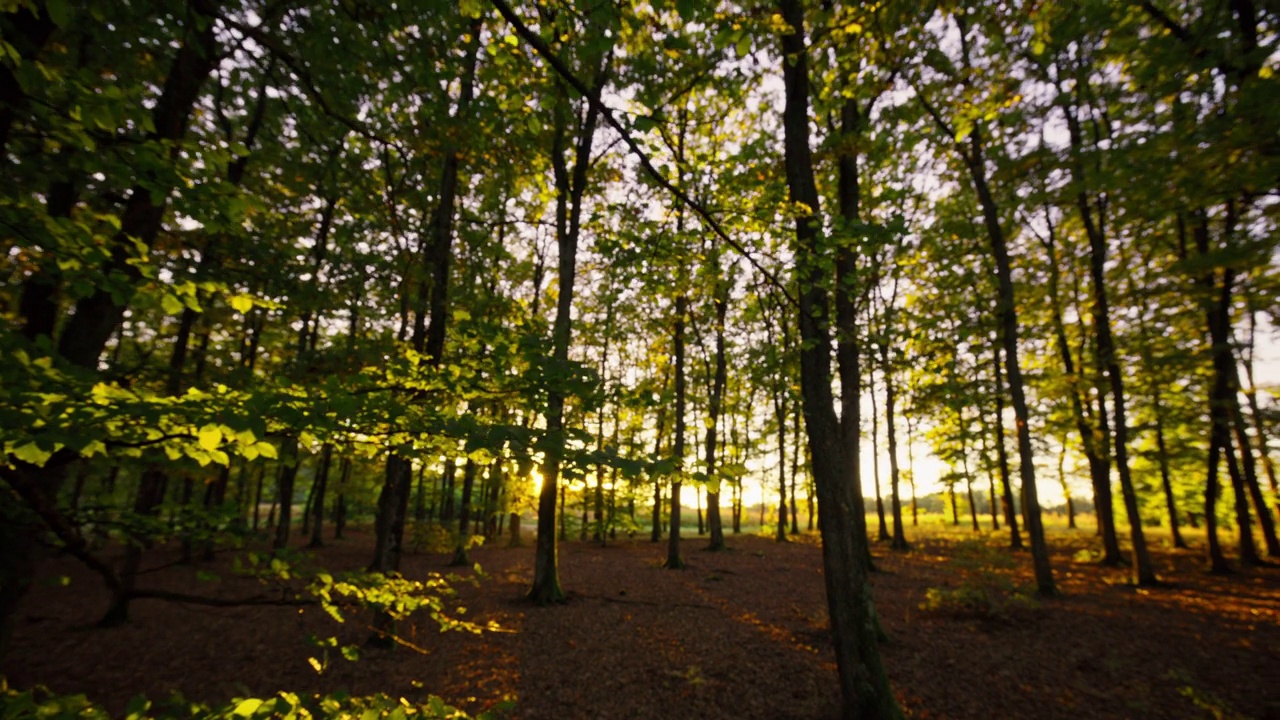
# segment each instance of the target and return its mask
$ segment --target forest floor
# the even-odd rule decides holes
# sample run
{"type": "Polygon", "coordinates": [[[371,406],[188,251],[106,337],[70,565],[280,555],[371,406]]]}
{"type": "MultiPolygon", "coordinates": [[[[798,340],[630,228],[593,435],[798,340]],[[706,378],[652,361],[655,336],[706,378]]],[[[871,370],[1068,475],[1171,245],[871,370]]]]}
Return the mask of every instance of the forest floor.
{"type": "MultiPolygon", "coordinates": [[[[261,606],[223,608],[137,600],[129,624],[109,630],[91,627],[107,603],[99,582],[68,558],[47,560],[39,583],[20,610],[10,650],[0,667],[12,686],[46,685],[58,692],[84,692],[118,713],[137,692],[160,698],[173,690],[206,702],[280,691],[385,693],[415,700],[432,693],[473,712],[510,700],[515,718],[836,718],[839,699],[826,617],[820,549],[809,534],[783,545],[760,536],[729,536],[729,552],[705,553],[705,538],[685,537],[683,572],[662,569],[667,543],[620,539],[606,547],[580,541],[560,545],[561,579],[570,599],[563,605],[536,609],[521,600],[532,576],[532,548],[482,547],[470,551],[485,573],[478,583],[454,582],[465,619],[500,623],[503,632],[440,633],[429,619],[406,624],[401,631],[420,650],[364,648],[356,663],[334,656],[321,675],[307,661],[323,653],[306,639],[313,635],[357,643],[368,634],[363,616],[338,625],[317,608],[261,606]]],[[[1059,598],[1032,599],[1028,555],[1006,551],[1004,533],[964,539],[954,533],[916,541],[910,553],[894,553],[877,543],[874,594],[890,642],[882,646],[887,670],[906,714],[913,718],[1280,718],[1280,569],[1258,569],[1224,577],[1206,575],[1200,553],[1156,551],[1156,563],[1168,587],[1141,591],[1128,585],[1126,570],[1102,568],[1087,560],[1094,539],[1084,531],[1052,537],[1059,598]]],[[[152,551],[138,585],[233,599],[262,591],[256,581],[234,575],[230,552],[197,566],[173,565],[175,551],[152,551]]],[[[355,533],[314,553],[316,563],[333,570],[361,568],[372,557],[369,533],[355,533]]],[[[402,568],[409,578],[449,572],[446,554],[410,553],[402,568]]]]}

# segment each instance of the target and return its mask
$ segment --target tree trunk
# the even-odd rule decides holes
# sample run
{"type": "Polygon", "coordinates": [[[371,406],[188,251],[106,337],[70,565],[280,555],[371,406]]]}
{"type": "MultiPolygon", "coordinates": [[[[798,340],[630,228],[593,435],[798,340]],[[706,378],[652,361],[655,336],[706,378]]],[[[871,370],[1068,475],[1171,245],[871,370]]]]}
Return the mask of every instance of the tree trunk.
{"type": "MultiPolygon", "coordinates": [[[[1246,294],[1246,302],[1248,306],[1249,329],[1248,342],[1248,354],[1242,360],[1249,386],[1245,393],[1254,427],[1261,461],[1270,486],[1276,517],[1280,520],[1280,487],[1268,447],[1268,438],[1257,398],[1257,387],[1254,379],[1255,311],[1251,294],[1246,294]]],[[[1269,513],[1267,509],[1259,507],[1259,514],[1269,513]]]]}
{"type": "MultiPolygon", "coordinates": [[[[1097,430],[1091,426],[1085,413],[1080,383],[1082,378],[1077,372],[1075,361],[1067,336],[1060,298],[1060,274],[1056,246],[1055,228],[1050,221],[1047,238],[1044,243],[1048,257],[1049,270],[1048,287],[1051,302],[1055,341],[1067,381],[1072,385],[1070,390],[1072,413],[1080,439],[1081,447],[1089,468],[1099,532],[1103,542],[1102,566],[1116,566],[1123,562],[1114,521],[1110,480],[1110,463],[1104,450],[1099,450],[1099,436],[1107,437],[1104,414],[1100,414],[1102,427],[1097,430]]],[[[1046,209],[1046,218],[1050,216],[1046,209]]]]}
{"type": "Polygon", "coordinates": [[[728,278],[721,278],[717,284],[714,302],[715,312],[715,368],[708,405],[708,426],[705,436],[705,467],[709,485],[707,499],[707,513],[709,536],[708,549],[714,551],[726,549],[720,509],[720,491],[723,481],[718,477],[717,434],[720,427],[724,391],[727,381],[726,345],[724,328],[729,298],[730,283],[728,278]]]}
{"type": "MultiPolygon", "coordinates": [[[[1128,421],[1123,379],[1112,333],[1105,270],[1108,252],[1108,241],[1105,234],[1106,215],[1100,207],[1095,217],[1094,209],[1084,188],[1083,165],[1080,158],[1083,140],[1076,109],[1063,101],[1071,142],[1073,175],[1080,188],[1075,197],[1090,245],[1090,274],[1094,291],[1092,311],[1096,336],[1096,350],[1099,366],[1105,373],[1113,403],[1114,427],[1113,442],[1122,495],[1129,523],[1133,557],[1133,581],[1140,586],[1150,586],[1158,583],[1146,542],[1128,455],[1128,421]]],[[[1080,82],[1075,90],[1080,93],[1080,82]]]]}
{"type": "Polygon", "coordinates": [[[1003,379],[1000,343],[993,343],[995,413],[994,423],[995,429],[995,443],[1002,493],[1002,504],[1006,523],[1010,531],[1010,548],[1015,551],[1023,548],[1018,522],[1018,511],[1011,483],[1011,475],[1004,435],[1004,402],[1006,388],[1003,379]]]}
{"type": "Polygon", "coordinates": [[[471,534],[470,529],[472,496],[477,469],[477,464],[469,458],[464,465],[462,495],[459,515],[458,528],[455,543],[454,555],[449,565],[454,566],[467,566],[471,564],[467,552],[471,534]]]}
{"type": "Polygon", "coordinates": [[[277,485],[279,514],[277,521],[272,548],[278,550],[287,546],[291,531],[292,509],[295,481],[300,461],[298,443],[296,439],[291,438],[285,441],[281,454],[283,461],[277,485]]]}
{"type": "Polygon", "coordinates": [[[321,461],[317,471],[312,493],[313,497],[311,537],[308,548],[318,548],[323,547],[322,532],[325,504],[325,495],[332,458],[333,448],[332,443],[325,443],[322,449],[321,461]]]}
{"type": "Polygon", "coordinates": [[[681,505],[680,501],[685,445],[685,416],[686,386],[684,370],[685,356],[684,330],[687,311],[687,299],[682,290],[675,300],[675,320],[673,336],[675,398],[674,411],[675,415],[673,443],[674,469],[671,493],[667,557],[663,566],[669,569],[681,569],[686,566],[680,554],[681,516],[681,505]]]}
{"type": "Polygon", "coordinates": [[[999,314],[1004,353],[1005,371],[1016,420],[1016,430],[1024,504],[1023,509],[1027,520],[1038,594],[1051,595],[1056,593],[1041,517],[1034,468],[1034,454],[1030,434],[1030,421],[1018,353],[1018,321],[1010,258],[997,207],[987,183],[981,128],[974,128],[969,137],[971,154],[966,160],[981,205],[996,266],[999,314]]]}
{"type": "MultiPolygon", "coordinates": [[[[908,550],[909,546],[906,540],[903,522],[900,491],[900,472],[898,463],[895,407],[896,393],[888,343],[881,343],[880,349],[882,372],[885,383],[886,427],[890,469],[891,491],[891,504],[893,523],[893,531],[891,548],[895,550],[908,550]]],[[[890,311],[886,309],[886,319],[890,311]]]]}
{"type": "Polygon", "coordinates": [[[835,416],[831,385],[829,330],[826,323],[828,301],[820,258],[826,253],[820,240],[821,216],[809,140],[809,79],[803,8],[800,0],[780,0],[781,17],[791,30],[781,38],[781,62],[785,89],[784,128],[785,168],[790,200],[810,209],[811,214],[795,217],[796,284],[799,306],[801,386],[812,467],[818,494],[825,581],[844,717],[888,719],[902,717],[879,657],[877,625],[870,588],[866,581],[865,538],[855,523],[857,508],[840,420],[835,416]]]}
{"type": "Polygon", "coordinates": [[[872,411],[872,455],[876,508],[878,527],[877,542],[885,542],[891,540],[888,532],[881,488],[879,458],[879,413],[876,400],[874,373],[873,369],[868,369],[872,411]]]}
{"type": "Polygon", "coordinates": [[[793,424],[793,441],[792,445],[793,449],[791,466],[790,501],[789,505],[790,513],[790,534],[799,535],[798,522],[798,507],[796,495],[799,478],[799,470],[802,452],[801,445],[801,414],[799,404],[793,404],[792,412],[793,424]]]}
{"type": "MultiPolygon", "coordinates": [[[[131,538],[126,545],[123,559],[117,575],[119,583],[112,591],[108,609],[98,623],[98,627],[116,627],[128,621],[129,608],[144,548],[151,546],[150,538],[131,538]]],[[[142,472],[132,513],[139,517],[156,517],[163,501],[168,483],[167,475],[157,467],[150,467],[142,472]]]]}
{"type": "MultiPolygon", "coordinates": [[[[556,234],[558,250],[558,291],[556,315],[553,323],[551,344],[552,360],[560,367],[567,366],[572,333],[572,308],[583,197],[587,188],[588,171],[598,115],[598,102],[592,102],[586,108],[575,146],[576,152],[571,176],[565,159],[566,137],[569,122],[568,91],[562,87],[556,102],[556,119],[551,157],[556,190],[556,234]]],[[[558,551],[556,543],[556,492],[560,483],[560,470],[564,425],[564,392],[554,386],[548,394],[545,428],[554,445],[546,455],[543,484],[539,496],[534,575],[528,598],[538,606],[565,600],[558,573],[558,551]]],[[[591,92],[597,101],[608,76],[611,50],[608,55],[600,59],[591,92]]]]}
{"type": "MultiPolygon", "coordinates": [[[[450,319],[448,300],[457,197],[460,180],[461,154],[456,142],[447,137],[441,151],[443,156],[438,199],[431,220],[428,251],[423,258],[427,265],[421,276],[412,342],[413,347],[430,367],[439,367],[443,361],[447,326],[450,319]]],[[[393,451],[388,456],[375,522],[375,555],[370,570],[385,573],[398,572],[402,553],[405,527],[413,481],[412,460],[393,451]]],[[[460,81],[458,103],[452,120],[459,123],[468,122],[475,91],[475,79],[479,53],[482,19],[478,17],[471,22],[466,35],[466,65],[460,81]]],[[[394,630],[390,615],[380,611],[374,618],[372,640],[378,644],[387,645],[394,630]]]]}
{"type": "Polygon", "coordinates": [[[787,524],[786,445],[786,425],[787,413],[784,389],[780,387],[774,387],[774,402],[775,418],[778,428],[778,496],[779,500],[777,522],[775,530],[775,539],[779,542],[787,542],[786,528],[787,524]]]}

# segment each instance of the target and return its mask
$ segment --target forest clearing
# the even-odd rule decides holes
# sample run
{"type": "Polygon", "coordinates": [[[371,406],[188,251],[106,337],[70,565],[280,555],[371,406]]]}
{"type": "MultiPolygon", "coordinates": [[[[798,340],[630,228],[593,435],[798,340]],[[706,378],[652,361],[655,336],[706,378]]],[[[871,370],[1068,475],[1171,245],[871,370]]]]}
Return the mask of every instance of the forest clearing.
{"type": "MultiPolygon", "coordinates": [[[[450,605],[464,606],[470,620],[496,620],[499,632],[441,633],[419,616],[403,634],[419,648],[363,649],[357,662],[345,661],[333,650],[322,674],[307,661],[322,654],[306,637],[337,634],[345,642],[363,643],[369,617],[353,616],[341,628],[316,608],[272,607],[211,608],[154,601],[139,602],[129,626],[92,628],[108,600],[95,579],[66,558],[49,564],[18,623],[12,657],[1,669],[20,687],[42,682],[56,691],[83,692],[119,713],[137,692],[158,699],[177,689],[190,699],[224,703],[235,696],[269,696],[282,688],[304,693],[383,692],[417,701],[430,692],[472,713],[499,708],[495,718],[663,718],[674,704],[683,718],[827,719],[840,716],[815,536],[806,533],[785,544],[757,535],[733,536],[728,552],[691,552],[684,572],[662,569],[663,549],[644,538],[561,544],[567,604],[539,610],[522,601],[532,574],[531,548],[477,547],[471,553],[484,572],[478,584],[457,581],[450,605]],[[61,572],[72,577],[68,585],[50,581],[61,572]]],[[[881,650],[907,718],[1252,718],[1280,718],[1280,571],[1265,569],[1227,577],[1206,575],[1187,551],[1156,551],[1157,564],[1171,585],[1146,591],[1126,585],[1124,570],[1102,568],[1084,550],[1098,544],[1087,530],[1050,532],[1056,565],[1062,568],[1062,597],[1035,600],[1032,580],[1002,533],[975,534],[928,522],[909,554],[878,548],[873,582],[879,613],[890,640],[881,650]]],[[[253,580],[237,579],[226,556],[213,563],[174,565],[146,576],[148,585],[235,599],[260,591],[253,580]]],[[[314,552],[315,563],[332,570],[361,568],[373,546],[367,531],[314,552]]],[[[410,552],[401,567],[408,576],[448,571],[449,554],[410,552]]],[[[148,568],[177,559],[173,550],[148,555],[148,568]]]]}

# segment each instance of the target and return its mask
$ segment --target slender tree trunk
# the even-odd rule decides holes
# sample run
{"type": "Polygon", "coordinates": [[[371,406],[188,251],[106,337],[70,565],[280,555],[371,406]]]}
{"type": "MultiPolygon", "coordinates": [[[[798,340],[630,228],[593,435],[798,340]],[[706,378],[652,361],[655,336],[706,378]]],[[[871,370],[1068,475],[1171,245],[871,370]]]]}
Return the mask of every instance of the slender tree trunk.
{"type": "Polygon", "coordinates": [[[335,540],[343,539],[347,518],[346,493],[352,470],[352,460],[345,456],[342,461],[337,494],[335,501],[333,513],[334,535],[335,540]]]}
{"type": "Polygon", "coordinates": [[[995,261],[998,290],[998,307],[1001,320],[1001,337],[1004,347],[1005,372],[1016,419],[1016,431],[1024,507],[1031,547],[1038,594],[1051,595],[1056,593],[1041,517],[1034,468],[1034,455],[1030,434],[1030,420],[1018,354],[1018,322],[1011,262],[997,207],[987,183],[981,128],[975,128],[969,137],[971,155],[966,159],[982,209],[995,261]]]}
{"type": "Polygon", "coordinates": [[[799,471],[802,451],[801,444],[801,414],[798,402],[792,406],[793,449],[791,467],[790,500],[790,534],[799,535],[798,522],[798,506],[796,496],[796,490],[799,479],[799,471]]]}
{"type": "Polygon", "coordinates": [[[775,530],[775,539],[779,542],[786,542],[787,510],[786,457],[786,423],[787,413],[786,402],[783,389],[775,386],[774,395],[774,402],[775,418],[778,428],[778,494],[779,500],[777,522],[775,530]]]}
{"type": "Polygon", "coordinates": [[[1080,187],[1076,200],[1090,245],[1090,274],[1094,290],[1092,311],[1097,342],[1095,347],[1100,368],[1105,373],[1113,403],[1114,427],[1113,442],[1122,495],[1129,523],[1133,557],[1133,580],[1138,586],[1157,585],[1158,581],[1147,546],[1128,456],[1128,421],[1123,379],[1112,333],[1105,269],[1108,252],[1108,242],[1104,230],[1105,215],[1100,210],[1096,216],[1083,185],[1083,165],[1080,159],[1082,136],[1075,108],[1065,107],[1071,142],[1075,178],[1080,187]]]}
{"type": "MultiPolygon", "coordinates": [[[[1098,530],[1103,542],[1102,566],[1116,566],[1123,562],[1114,521],[1110,480],[1110,464],[1103,441],[1107,436],[1105,414],[1100,414],[1100,428],[1096,429],[1091,426],[1086,415],[1081,386],[1082,378],[1077,372],[1074,356],[1067,336],[1060,297],[1060,273],[1056,245],[1056,229],[1050,220],[1047,238],[1044,242],[1049,262],[1049,291],[1055,340],[1066,378],[1071,385],[1071,403],[1073,416],[1080,439],[1082,452],[1085,456],[1090,471],[1098,530]]],[[[1045,218],[1052,218],[1047,209],[1045,218]]]]}
{"type": "Polygon", "coordinates": [[[717,476],[718,470],[717,441],[720,428],[724,393],[727,382],[726,345],[724,329],[730,290],[729,277],[718,280],[715,299],[715,366],[708,406],[708,426],[705,436],[705,467],[709,485],[707,499],[707,512],[709,535],[708,549],[714,551],[725,549],[725,543],[720,508],[720,491],[723,481],[717,476]]]}
{"type": "Polygon", "coordinates": [[[908,475],[911,491],[911,506],[913,527],[918,526],[918,503],[916,491],[916,486],[914,470],[914,460],[913,447],[914,443],[913,432],[914,425],[908,415],[907,426],[908,475]]]}
{"type": "Polygon", "coordinates": [[[467,566],[471,564],[467,552],[471,534],[470,530],[472,499],[473,490],[478,466],[473,460],[468,459],[464,467],[462,492],[457,533],[456,537],[454,555],[450,563],[451,566],[467,566]]]}
{"type": "Polygon", "coordinates": [[[995,444],[1002,491],[1002,502],[1006,523],[1010,531],[1010,546],[1012,550],[1019,550],[1023,548],[1018,522],[1018,511],[1011,483],[1010,470],[1004,435],[1004,402],[1006,388],[1003,379],[1000,343],[993,343],[995,414],[994,422],[995,430],[995,444]]]}
{"type": "Polygon", "coordinates": [[[1209,462],[1206,476],[1204,509],[1209,569],[1212,574],[1226,574],[1232,572],[1221,546],[1217,530],[1218,525],[1216,504],[1220,493],[1219,471],[1220,467],[1222,442],[1225,438],[1225,434],[1219,426],[1223,424],[1215,416],[1211,422],[1211,432],[1209,462]]]}
{"type": "MultiPolygon", "coordinates": [[[[836,352],[841,389],[839,427],[841,444],[848,455],[840,481],[852,494],[852,523],[857,560],[865,573],[875,569],[871,554],[861,476],[861,334],[858,322],[858,294],[862,289],[858,269],[858,255],[850,242],[841,242],[835,252],[835,308],[837,345],[836,352]]],[[[866,125],[865,116],[853,97],[846,99],[840,110],[840,142],[837,147],[837,191],[840,229],[844,235],[855,237],[862,220],[860,212],[860,172],[858,151],[866,125]]],[[[821,526],[824,515],[821,505],[825,493],[818,485],[816,474],[811,472],[819,502],[818,519],[820,533],[825,537],[825,532],[821,526]]]]}
{"type": "Polygon", "coordinates": [[[980,527],[978,519],[978,514],[975,497],[973,489],[972,475],[970,472],[967,461],[967,450],[962,458],[962,467],[966,484],[966,488],[972,527],[974,532],[980,532],[980,527]]]}
{"type": "Polygon", "coordinates": [[[1268,556],[1280,558],[1280,541],[1277,537],[1276,528],[1260,486],[1246,422],[1239,400],[1240,383],[1233,356],[1230,368],[1232,392],[1229,397],[1228,408],[1232,423],[1236,445],[1239,451],[1244,487],[1257,512],[1259,525],[1261,529],[1268,556]]]}
{"type": "MultiPolygon", "coordinates": [[[[113,589],[108,608],[98,623],[98,627],[116,627],[128,621],[129,609],[144,548],[151,546],[148,538],[135,538],[126,544],[124,555],[118,574],[119,584],[113,589]]],[[[167,475],[157,467],[150,467],[142,472],[133,510],[137,517],[156,517],[163,501],[168,483],[167,475]]]]}
{"type": "Polygon", "coordinates": [[[1186,549],[1188,546],[1180,531],[1180,523],[1176,501],[1171,479],[1169,454],[1164,429],[1164,410],[1161,400],[1161,395],[1156,383],[1152,385],[1152,396],[1154,419],[1154,426],[1157,448],[1157,459],[1160,471],[1162,489],[1166,502],[1172,543],[1175,548],[1186,549]]]}
{"type": "Polygon", "coordinates": [[[890,468],[893,533],[891,548],[895,550],[908,550],[909,546],[906,540],[903,522],[900,492],[900,472],[898,463],[895,407],[896,391],[888,344],[884,343],[879,345],[885,385],[886,427],[890,468]]]}
{"type": "MultiPolygon", "coordinates": [[[[558,249],[558,292],[556,313],[552,330],[552,358],[558,366],[566,366],[572,335],[572,306],[576,273],[576,264],[583,198],[587,189],[588,171],[598,115],[598,102],[588,102],[577,137],[573,169],[570,174],[565,156],[569,119],[568,92],[562,87],[556,102],[556,119],[551,158],[557,192],[556,211],[556,234],[558,249]]],[[[564,394],[557,388],[553,388],[548,394],[545,428],[555,445],[547,454],[543,472],[544,480],[539,496],[534,575],[528,598],[538,606],[565,600],[558,573],[558,551],[556,543],[556,491],[559,485],[564,426],[564,394]]],[[[611,54],[610,50],[599,62],[591,91],[596,101],[608,77],[611,54]]]]}
{"type": "Polygon", "coordinates": [[[674,366],[673,370],[675,389],[673,451],[675,467],[671,486],[670,517],[667,557],[663,566],[669,569],[683,569],[685,565],[680,553],[681,517],[681,492],[685,443],[685,420],[686,384],[684,371],[685,361],[685,349],[684,332],[687,310],[687,299],[682,290],[675,300],[675,320],[673,336],[674,366]]]}
{"type": "Polygon", "coordinates": [[[457,466],[455,458],[448,458],[445,462],[444,469],[441,480],[440,517],[441,523],[450,522],[455,519],[455,485],[457,466]]]}
{"type": "MultiPolygon", "coordinates": [[[[1246,492],[1231,445],[1232,415],[1232,401],[1236,399],[1232,383],[1235,358],[1231,348],[1230,317],[1235,270],[1228,266],[1222,270],[1220,283],[1215,277],[1216,272],[1211,270],[1197,281],[1202,291],[1209,296],[1207,319],[1211,346],[1213,377],[1209,405],[1211,424],[1211,444],[1209,476],[1206,483],[1206,522],[1209,535],[1210,566],[1213,572],[1224,572],[1227,568],[1216,539],[1217,464],[1219,457],[1215,450],[1225,455],[1234,492],[1240,559],[1243,564],[1257,565],[1262,563],[1253,539],[1246,492]]],[[[1203,257],[1210,253],[1210,241],[1207,213],[1200,211],[1193,232],[1198,254],[1203,257]]],[[[1228,203],[1227,235],[1231,235],[1234,225],[1234,206],[1228,203]]]]}
{"type": "MultiPolygon", "coordinates": [[[[443,361],[450,312],[448,303],[457,197],[460,184],[461,153],[456,141],[447,138],[442,150],[443,158],[437,203],[432,214],[427,252],[423,258],[427,266],[421,276],[412,340],[413,347],[430,367],[439,367],[443,361]]],[[[404,533],[413,481],[412,460],[393,451],[388,457],[375,520],[375,555],[369,570],[385,573],[398,572],[403,549],[404,533]]],[[[466,64],[461,78],[458,102],[452,121],[461,123],[468,122],[475,91],[475,79],[479,53],[482,19],[478,17],[470,23],[466,37],[466,64]]],[[[394,628],[390,614],[378,612],[373,623],[373,642],[389,646],[394,628]]]]}
{"type": "Polygon", "coordinates": [[[300,461],[298,444],[296,439],[290,438],[284,442],[281,454],[283,461],[277,484],[277,502],[279,510],[272,548],[278,550],[287,546],[290,537],[292,518],[292,508],[294,496],[294,486],[300,461]]]}
{"type": "Polygon", "coordinates": [[[868,370],[872,408],[872,455],[878,529],[877,542],[885,542],[891,539],[887,527],[882,493],[879,460],[879,411],[877,406],[873,368],[868,370]]]}
{"type": "Polygon", "coordinates": [[[325,496],[332,459],[333,447],[332,443],[325,443],[322,449],[321,459],[313,487],[313,497],[311,537],[308,548],[318,548],[323,547],[322,530],[325,506],[325,496]]]}
{"type": "Polygon", "coordinates": [[[989,509],[991,517],[993,531],[999,531],[1000,527],[999,522],[998,498],[996,490],[996,471],[995,464],[990,457],[987,445],[987,434],[988,428],[984,426],[980,435],[981,446],[980,451],[981,464],[985,468],[989,483],[989,509]]]}
{"type": "MultiPolygon", "coordinates": [[[[718,477],[717,434],[720,427],[724,392],[727,381],[726,345],[724,328],[729,297],[730,285],[728,278],[723,278],[717,285],[715,304],[716,321],[715,330],[715,366],[708,406],[708,426],[705,437],[705,465],[709,486],[707,498],[707,516],[710,535],[708,549],[713,551],[725,549],[725,543],[720,508],[720,491],[723,481],[718,477]]],[[[735,517],[735,533],[737,529],[737,521],[735,517]]]]}
{"type": "Polygon", "coordinates": [[[1057,466],[1060,485],[1063,491],[1066,504],[1068,511],[1069,529],[1076,529],[1076,525],[1074,508],[1071,490],[1065,474],[1065,467],[1066,447],[1065,444],[1060,447],[1057,466]]]}
{"type": "MultiPolygon", "coordinates": [[[[1252,294],[1246,294],[1246,301],[1248,308],[1249,329],[1247,349],[1247,355],[1242,355],[1242,360],[1249,386],[1245,393],[1254,427],[1261,461],[1270,486],[1276,517],[1280,521],[1280,488],[1272,459],[1269,453],[1268,438],[1257,398],[1257,388],[1254,378],[1254,341],[1256,325],[1252,294]]],[[[1260,507],[1258,513],[1263,514],[1270,511],[1260,507]]]]}

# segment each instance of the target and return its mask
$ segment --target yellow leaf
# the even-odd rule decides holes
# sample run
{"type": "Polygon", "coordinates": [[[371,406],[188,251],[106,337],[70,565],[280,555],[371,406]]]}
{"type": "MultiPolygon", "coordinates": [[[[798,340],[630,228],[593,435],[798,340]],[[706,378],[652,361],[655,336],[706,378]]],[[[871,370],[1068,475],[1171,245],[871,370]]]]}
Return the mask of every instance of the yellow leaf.
{"type": "Polygon", "coordinates": [[[221,442],[222,436],[221,430],[215,425],[207,425],[198,431],[198,442],[201,448],[208,450],[215,450],[221,442]]]}
{"type": "Polygon", "coordinates": [[[245,295],[234,295],[228,300],[233,309],[243,314],[249,312],[253,306],[253,300],[251,296],[245,295]]]}

